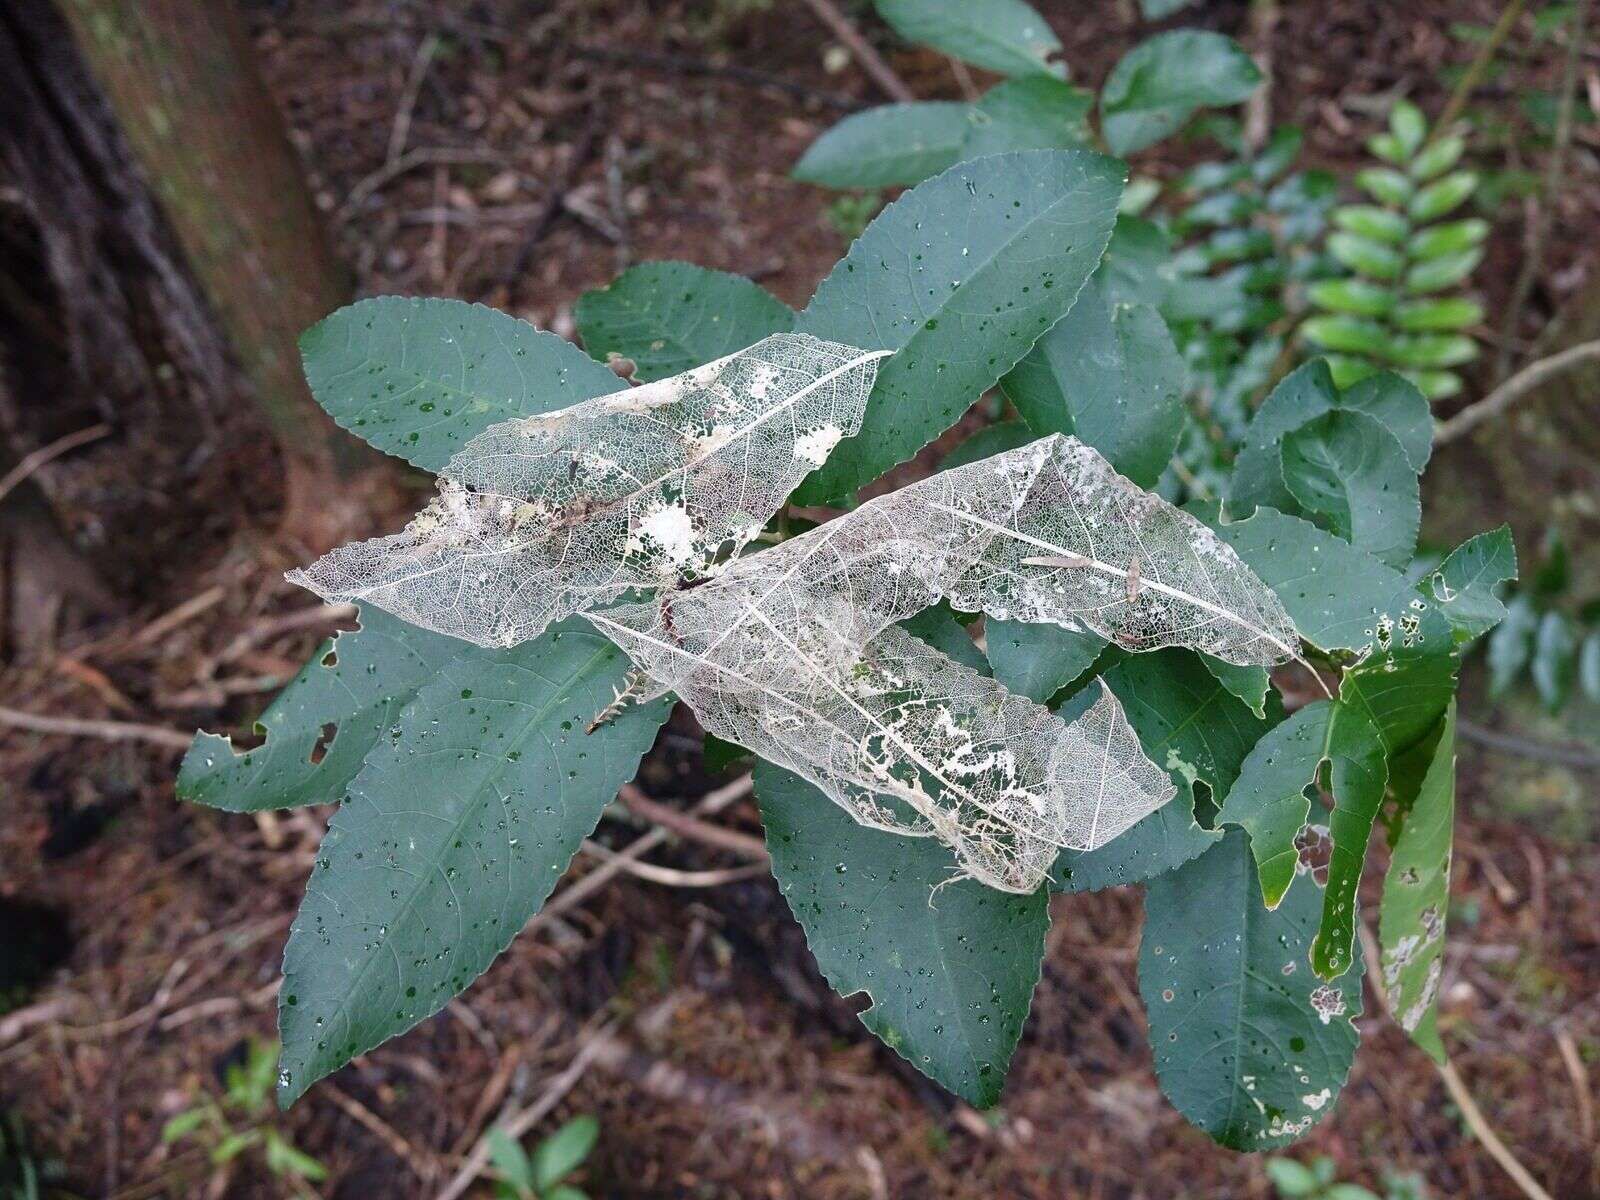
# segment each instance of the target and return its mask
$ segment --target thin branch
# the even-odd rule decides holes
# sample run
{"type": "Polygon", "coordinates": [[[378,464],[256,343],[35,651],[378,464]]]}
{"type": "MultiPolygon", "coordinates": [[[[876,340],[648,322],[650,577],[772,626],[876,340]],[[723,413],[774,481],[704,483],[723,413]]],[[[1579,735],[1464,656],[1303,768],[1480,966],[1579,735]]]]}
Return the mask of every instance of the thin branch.
{"type": "Polygon", "coordinates": [[[1249,152],[1255,154],[1266,144],[1271,129],[1271,93],[1274,79],[1272,47],[1272,35],[1280,15],[1277,0],[1252,0],[1249,15],[1249,49],[1262,74],[1262,82],[1248,98],[1245,105],[1242,137],[1249,152]]]}
{"type": "Polygon", "coordinates": [[[1455,440],[1484,422],[1502,415],[1520,400],[1537,389],[1550,379],[1589,360],[1600,360],[1600,339],[1579,344],[1528,365],[1504,382],[1486,397],[1436,425],[1434,440],[1436,446],[1455,440]]]}
{"type": "MultiPolygon", "coordinates": [[[[496,1126],[514,1141],[518,1141],[548,1115],[582,1078],[594,1060],[606,1046],[609,1033],[614,1026],[592,1032],[584,1041],[568,1066],[549,1083],[536,1101],[528,1107],[497,1122],[496,1126]]],[[[438,1195],[436,1200],[459,1200],[488,1164],[490,1156],[488,1140],[485,1136],[478,1143],[458,1172],[438,1195]]]]}
{"type": "Polygon", "coordinates": [[[1456,727],[1464,739],[1488,748],[1519,757],[1586,770],[1600,769],[1600,755],[1587,752],[1581,748],[1530,739],[1487,729],[1459,719],[1456,727]]]}
{"type": "MultiPolygon", "coordinates": [[[[1450,1061],[1434,1063],[1445,1086],[1468,1128],[1488,1153],[1530,1200],[1553,1200],[1549,1193],[1541,1186],[1499,1138],[1478,1107],[1471,1093],[1450,1061]]],[[[1381,954],[1375,937],[1364,922],[1356,922],[1366,962],[1368,979],[1384,1013],[1393,1021],[1394,1015],[1383,979],[1381,954]]]]}
{"type": "Polygon", "coordinates": [[[768,855],[761,838],[705,822],[681,810],[653,800],[631,783],[623,785],[618,794],[619,800],[636,814],[685,838],[722,849],[754,862],[768,862],[768,855]]]}
{"type": "Polygon", "coordinates": [[[440,36],[431,31],[420,43],[411,66],[393,122],[385,160],[386,165],[392,166],[400,160],[408,140],[415,107],[429,67],[440,45],[440,36]]]}
{"type": "MultiPolygon", "coordinates": [[[[686,871],[628,859],[621,859],[619,864],[625,874],[664,886],[676,888],[711,888],[760,876],[769,872],[769,866],[763,862],[734,867],[701,871],[686,871]]],[[[605,862],[619,862],[619,852],[586,838],[580,845],[584,852],[605,862]]]]}
{"type": "Polygon", "coordinates": [[[574,58],[592,60],[635,70],[649,70],[729,81],[751,87],[776,91],[800,102],[811,102],[840,111],[854,111],[862,107],[857,101],[748,68],[707,62],[674,55],[650,53],[631,48],[624,50],[602,45],[576,45],[569,51],[574,58]]]}
{"type": "Polygon", "coordinates": [[[45,734],[115,741],[142,741],[168,749],[186,751],[193,740],[192,736],[170,728],[139,723],[60,717],[29,713],[0,706],[0,725],[45,734]]]}
{"type": "Polygon", "coordinates": [[[1568,42],[1562,77],[1554,140],[1528,232],[1526,248],[1502,326],[1504,336],[1497,360],[1497,375],[1503,378],[1511,366],[1512,352],[1525,308],[1539,274],[1553,214],[1553,199],[1562,185],[1568,151],[1572,139],[1578,70],[1585,30],[1588,0],[1578,0],[1570,18],[1567,31],[1568,42]]]}
{"type": "Polygon", "coordinates": [[[846,48],[862,68],[886,94],[896,101],[909,102],[915,100],[915,95],[909,87],[877,52],[848,18],[829,0],[805,0],[815,15],[846,48]]]}
{"type": "Polygon", "coordinates": [[[66,435],[29,453],[0,479],[0,501],[33,474],[48,463],[77,447],[99,440],[112,432],[110,425],[101,423],[66,435]]]}
{"type": "Polygon", "coordinates": [[[1499,47],[1508,35],[1525,6],[1527,0],[1511,0],[1504,9],[1455,87],[1429,135],[1429,143],[1446,133],[1459,117],[1471,94],[1477,87],[1499,47]]]}

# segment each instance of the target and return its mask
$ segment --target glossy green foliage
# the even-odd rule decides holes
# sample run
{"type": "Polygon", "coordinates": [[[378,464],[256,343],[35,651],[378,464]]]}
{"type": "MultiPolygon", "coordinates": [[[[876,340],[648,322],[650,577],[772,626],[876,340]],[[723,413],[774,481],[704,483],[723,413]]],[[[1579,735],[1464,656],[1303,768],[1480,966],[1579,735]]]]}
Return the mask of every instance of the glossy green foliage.
{"type": "Polygon", "coordinates": [[[678,262],[649,262],[631,268],[606,287],[583,294],[574,310],[579,332],[590,355],[603,362],[614,352],[635,363],[634,380],[650,383],[739,351],[769,335],[792,328],[795,314],[782,303],[746,278],[678,262]]]}
{"type": "Polygon", "coordinates": [[[973,65],[1010,77],[1038,74],[1066,76],[1066,65],[1053,60],[1062,46],[1043,16],[1022,0],[874,0],[878,14],[906,40],[928,46],[973,65]]]}
{"type": "Polygon", "coordinates": [[[1315,977],[1305,963],[1321,904],[1315,882],[1296,888],[1276,911],[1263,907],[1243,832],[1232,831],[1203,855],[1150,883],[1146,895],[1146,925],[1140,953],[1139,983],[1149,1020],[1157,1073],[1165,1093],[1187,1118],[1224,1145],[1250,1152],[1289,1143],[1327,1116],[1347,1076],[1359,1038],[1354,1022],[1362,1007],[1360,963],[1328,982],[1315,977]]]}
{"type": "MultiPolygon", "coordinates": [[[[1557,714],[1574,702],[1600,704],[1600,599],[1573,595],[1565,545],[1554,534],[1546,539],[1541,562],[1523,587],[1503,607],[1496,600],[1488,611],[1471,613],[1475,633],[1493,629],[1486,646],[1490,698],[1499,699],[1517,685],[1531,684],[1544,707],[1557,714]]],[[[1486,543],[1481,550],[1456,565],[1446,561],[1440,573],[1449,572],[1450,580],[1482,571],[1503,573],[1503,561],[1510,553],[1508,532],[1501,530],[1504,545],[1486,543]]],[[[1481,535],[1479,542],[1494,535],[1481,535]]]]}
{"type": "Polygon", "coordinates": [[[860,1018],[889,1048],[966,1100],[985,1108],[995,1103],[1024,1024],[1039,975],[1048,918],[1047,892],[1012,896],[967,880],[951,884],[955,863],[949,851],[932,839],[910,839],[861,827],[808,782],[763,762],[756,769],[756,788],[776,878],[828,982],[844,996],[865,991],[872,1003],[860,1018]]]}
{"type": "Polygon", "coordinates": [[[1101,92],[1102,132],[1112,153],[1125,154],[1144,148],[1176,131],[1202,107],[1227,106],[1244,101],[1261,82],[1261,73],[1249,56],[1233,40],[1207,31],[1179,30],[1154,36],[1129,51],[1113,69],[1101,92]]]}
{"type": "Polygon", "coordinates": [[[1348,204],[1336,209],[1325,249],[1347,275],[1313,283],[1307,293],[1318,313],[1302,322],[1299,333],[1308,346],[1328,353],[1336,382],[1343,388],[1381,369],[1396,370],[1413,381],[1430,400],[1444,399],[1462,390],[1461,378],[1453,369],[1476,359],[1479,346],[1470,331],[1484,319],[1481,304],[1459,292],[1481,260],[1489,225],[1479,218],[1460,218],[1459,210],[1477,188],[1478,176],[1456,167],[1465,146],[1460,136],[1440,136],[1428,142],[1425,117],[1412,103],[1402,100],[1391,111],[1388,131],[1369,139],[1368,150],[1389,165],[1359,171],[1355,181],[1373,202],[1348,204]]]}

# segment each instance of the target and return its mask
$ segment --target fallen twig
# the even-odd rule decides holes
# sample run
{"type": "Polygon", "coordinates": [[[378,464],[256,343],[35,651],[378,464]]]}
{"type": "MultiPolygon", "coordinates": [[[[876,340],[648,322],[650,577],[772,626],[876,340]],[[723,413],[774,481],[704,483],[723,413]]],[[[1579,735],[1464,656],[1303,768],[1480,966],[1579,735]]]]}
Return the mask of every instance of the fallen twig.
{"type": "Polygon", "coordinates": [[[365,1106],[330,1082],[325,1081],[319,1088],[319,1092],[373,1134],[398,1158],[403,1161],[425,1187],[431,1185],[438,1172],[438,1163],[429,1156],[425,1156],[391,1126],[365,1106]]]}
{"type": "Polygon", "coordinates": [[[112,431],[109,425],[101,423],[63,436],[50,443],[27,454],[9,471],[0,480],[0,501],[40,468],[71,450],[109,435],[112,431]]]}
{"type": "MultiPolygon", "coordinates": [[[[1472,1095],[1450,1060],[1434,1064],[1445,1086],[1468,1128],[1495,1161],[1530,1200],[1553,1200],[1549,1193],[1542,1187],[1503,1143],[1483,1115],[1472,1095]]],[[[1384,985],[1381,955],[1376,939],[1364,922],[1358,922],[1357,926],[1366,962],[1368,980],[1383,1012],[1393,1020],[1394,1014],[1384,985]]]]}
{"type": "Polygon", "coordinates": [[[847,49],[855,60],[883,91],[896,101],[909,102],[915,99],[914,93],[870,44],[849,19],[829,0],[805,0],[808,5],[819,19],[847,49]]]}
{"type": "Polygon", "coordinates": [[[1442,445],[1458,438],[1478,425],[1501,415],[1526,395],[1536,390],[1549,379],[1586,361],[1600,359],[1600,339],[1578,344],[1558,353],[1529,364],[1497,387],[1488,396],[1435,426],[1434,445],[1442,445]]]}
{"type": "Polygon", "coordinates": [[[1526,0],[1510,0],[1483,41],[1474,57],[1458,81],[1433,127],[1428,138],[1429,143],[1448,133],[1483,76],[1492,58],[1509,33],[1525,6],[1526,0]]]}
{"type": "Polygon", "coordinates": [[[1583,769],[1600,769],[1600,756],[1575,746],[1568,746],[1530,739],[1487,729],[1465,721],[1458,720],[1458,729],[1464,739],[1492,749],[1525,758],[1583,769]]]}
{"type": "Polygon", "coordinates": [[[0,706],[0,725],[45,734],[119,741],[142,741],[173,750],[187,750],[193,739],[192,735],[164,727],[140,723],[50,716],[25,712],[0,706]]]}
{"type": "Polygon", "coordinates": [[[617,798],[634,813],[685,838],[725,850],[755,862],[765,863],[769,859],[763,841],[758,837],[704,822],[681,810],[651,799],[632,783],[622,785],[617,798]]]}

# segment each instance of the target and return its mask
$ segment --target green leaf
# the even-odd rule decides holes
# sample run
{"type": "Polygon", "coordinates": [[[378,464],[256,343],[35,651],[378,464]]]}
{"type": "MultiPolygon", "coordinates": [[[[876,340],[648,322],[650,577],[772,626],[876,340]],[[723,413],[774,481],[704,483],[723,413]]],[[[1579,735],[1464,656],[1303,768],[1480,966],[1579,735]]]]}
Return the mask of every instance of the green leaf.
{"type": "Polygon", "coordinates": [[[1258,717],[1265,717],[1267,696],[1270,685],[1270,674],[1267,668],[1258,666],[1242,666],[1225,662],[1202,653],[1200,657],[1209,672],[1231,694],[1238,698],[1258,717]]]}
{"type": "Polygon", "coordinates": [[[261,1130],[252,1129],[231,1133],[222,1138],[211,1151],[210,1159],[213,1164],[220,1165],[231,1161],[244,1151],[260,1142],[263,1136],[261,1130]]]}
{"type": "Polygon", "coordinates": [[[266,1157],[269,1168],[276,1174],[285,1174],[317,1182],[324,1180],[328,1177],[328,1171],[319,1161],[300,1151],[275,1131],[268,1130],[266,1137],[266,1157]]]}
{"type": "Polygon", "coordinates": [[[1328,730],[1333,706],[1324,700],[1304,706],[1269,731],[1257,742],[1243,762],[1237,779],[1223,802],[1218,823],[1243,828],[1248,834],[1264,903],[1270,910],[1278,907],[1296,876],[1299,858],[1296,839],[1309,818],[1311,801],[1308,792],[1326,755],[1328,730]]]}
{"type": "Polygon", "coordinates": [[[229,811],[244,812],[338,802],[370,750],[424,684],[455,658],[488,659],[494,654],[456,639],[422,630],[375,608],[362,608],[359,630],[341,633],[323,644],[256,722],[266,741],[255,749],[236,753],[230,738],[199,732],[182,763],[175,786],[179,799],[229,811]],[[335,731],[331,741],[323,741],[323,731],[330,727],[335,731]]]}
{"type": "Polygon", "coordinates": [[[900,626],[925,643],[958,662],[983,675],[991,675],[990,665],[983,652],[967,631],[947,602],[942,602],[900,622],[900,626]]]}
{"type": "MultiPolygon", "coordinates": [[[[1214,803],[1230,791],[1248,752],[1270,724],[1281,718],[1281,709],[1275,703],[1268,719],[1261,719],[1214,677],[1197,654],[1172,648],[1125,657],[1101,676],[1122,704],[1147,756],[1166,770],[1179,789],[1179,796],[1100,849],[1090,852],[1062,851],[1052,872],[1052,886],[1063,891],[1084,891],[1149,879],[1199,855],[1217,840],[1220,834],[1200,827],[1193,818],[1197,785],[1203,785],[1214,803]]],[[[1093,698],[1089,687],[1062,708],[1060,714],[1069,720],[1076,707],[1093,698]]]]}
{"type": "Polygon", "coordinates": [[[822,971],[840,995],[866,992],[873,1004],[860,1015],[867,1028],[919,1070],[975,1105],[986,1108],[998,1100],[1008,1063],[1022,1031],[1040,971],[1048,920],[1048,891],[1020,897],[966,880],[929,892],[955,875],[952,853],[933,839],[914,839],[862,827],[807,782],[762,761],[755,769],[755,783],[776,879],[822,971]]]}
{"type": "Polygon", "coordinates": [[[1404,146],[1393,133],[1385,131],[1374,135],[1366,141],[1366,148],[1373,156],[1397,166],[1403,166],[1408,156],[1404,146]]]}
{"type": "Polygon", "coordinates": [[[1042,704],[1076,680],[1093,665],[1109,644],[1106,639],[1086,630],[1074,631],[1050,624],[1035,624],[990,619],[985,621],[985,639],[989,664],[995,677],[1009,690],[1042,704]]]}
{"type": "Polygon", "coordinates": [[[1442,137],[1422,150],[1411,162],[1410,173],[1416,180],[1425,181],[1433,178],[1452,168],[1460,158],[1465,148],[1465,140],[1458,135],[1442,137]]]}
{"type": "Polygon", "coordinates": [[[1419,586],[1419,590],[1434,602],[1451,626],[1458,642],[1469,641],[1490,631],[1507,616],[1507,608],[1495,594],[1499,586],[1517,577],[1517,558],[1509,527],[1503,525],[1498,529],[1477,535],[1455,549],[1419,586]]]}
{"type": "Polygon", "coordinates": [[[1283,126],[1274,130],[1266,146],[1250,163],[1250,176],[1258,183],[1267,184],[1289,169],[1300,154],[1304,141],[1304,134],[1298,127],[1283,126]]]}
{"type": "Polygon", "coordinates": [[[574,1171],[587,1159],[599,1137],[600,1127],[598,1120],[593,1115],[581,1115],[570,1120],[559,1129],[539,1143],[534,1152],[531,1164],[535,1188],[542,1192],[552,1187],[574,1171]]]}
{"type": "Polygon", "coordinates": [[[1150,1021],[1150,1038],[1161,1088],[1183,1115],[1221,1144],[1250,1152],[1294,1141],[1328,1113],[1348,1073],[1359,1038],[1353,1019],[1361,1007],[1361,965],[1326,985],[1305,969],[1305,954],[1321,902],[1314,884],[1295,889],[1275,912],[1261,906],[1244,833],[1233,830],[1203,856],[1148,884],[1140,963],[1140,989],[1150,1021]]]}
{"type": "Polygon", "coordinates": [[[1460,297],[1442,298],[1409,302],[1396,308],[1391,319],[1397,328],[1408,331],[1446,331],[1463,329],[1481,322],[1484,316],[1482,305],[1475,301],[1460,297]]]}
{"type": "Polygon", "coordinates": [[[587,1193],[571,1185],[561,1184],[546,1193],[542,1200],[589,1200],[587,1193]]]}
{"type": "Polygon", "coordinates": [[[1340,315],[1310,317],[1301,326],[1301,333],[1315,345],[1334,351],[1377,357],[1381,356],[1389,344],[1389,333],[1383,325],[1375,321],[1340,315]]]}
{"type": "Polygon", "coordinates": [[[1285,377],[1262,404],[1246,431],[1244,444],[1236,459],[1228,495],[1230,513],[1246,516],[1257,504],[1288,511],[1295,507],[1295,500],[1282,479],[1281,445],[1287,434],[1334,410],[1361,413],[1379,422],[1400,444],[1413,473],[1420,474],[1430,458],[1433,421],[1427,401],[1410,383],[1390,372],[1375,373],[1340,392],[1329,364],[1315,359],[1285,377]]]}
{"type": "Polygon", "coordinates": [[[1274,1158],[1266,1161],[1263,1169],[1280,1196],[1293,1200],[1313,1196],[1321,1190],[1315,1173],[1295,1160],[1284,1158],[1274,1158]]]}
{"type": "Polygon", "coordinates": [[[1589,699],[1600,704],[1600,630],[1590,633],[1585,640],[1579,654],[1578,676],[1583,690],[1589,699]]]}
{"type": "Polygon", "coordinates": [[[1093,143],[1085,119],[1093,103],[1091,94],[1048,75],[1036,75],[1004,81],[983,95],[967,114],[968,130],[958,156],[962,160],[998,153],[1037,149],[1090,147],[1093,143]]]}
{"type": "Polygon", "coordinates": [[[486,1139],[490,1161],[495,1168],[514,1189],[531,1191],[534,1186],[531,1165],[523,1148],[503,1127],[495,1126],[489,1132],[486,1139]]]}
{"type": "Polygon", "coordinates": [[[1573,682],[1577,642],[1571,623],[1561,612],[1551,611],[1545,613],[1540,622],[1534,644],[1531,672],[1536,689],[1547,711],[1558,712],[1565,704],[1573,682]]]}
{"type": "Polygon", "coordinates": [[[1394,626],[1410,612],[1409,601],[1415,595],[1402,575],[1339,538],[1300,518],[1263,506],[1249,519],[1219,526],[1217,532],[1279,597],[1303,638],[1323,650],[1365,650],[1375,644],[1377,625],[1386,619],[1394,626]]]}
{"type": "Polygon", "coordinates": [[[946,470],[969,464],[1021,446],[1037,439],[1037,435],[1021,420],[1006,420],[985,427],[964,441],[940,460],[940,469],[946,470]]]}
{"type": "Polygon", "coordinates": [[[1447,398],[1458,394],[1462,388],[1460,377],[1450,371],[1422,370],[1408,370],[1401,372],[1405,378],[1412,382],[1430,402],[1447,398]]]}
{"type": "Polygon", "coordinates": [[[795,314],[763,289],[743,277],[679,262],[647,262],[629,269],[611,283],[581,296],[574,310],[578,329],[589,354],[602,361],[614,352],[636,363],[635,379],[645,383],[675,375],[739,351],[773,333],[792,328],[795,314]]]}
{"type": "Polygon", "coordinates": [[[945,101],[923,101],[884,105],[849,115],[827,130],[809,146],[791,173],[796,179],[833,188],[868,188],[919,183],[950,167],[962,157],[962,146],[970,131],[968,104],[945,101]]]}
{"type": "Polygon", "coordinates": [[[1489,229],[1488,222],[1478,218],[1469,218],[1437,225],[1421,231],[1411,240],[1406,249],[1410,258],[1414,260],[1425,260],[1458,253],[1482,244],[1486,239],[1489,229]]]}
{"type": "Polygon", "coordinates": [[[1113,303],[1103,270],[1090,279],[1077,303],[999,383],[1035,435],[1070,433],[1100,451],[1119,472],[1146,489],[1154,485],[1174,455],[1187,414],[1182,395],[1187,371],[1160,314],[1150,306],[1113,303]]]}
{"type": "Polygon", "coordinates": [[[798,330],[864,348],[897,351],[881,365],[860,434],[843,442],[795,494],[799,503],[824,502],[851,494],[931,441],[1028,352],[1035,341],[1067,312],[1102,255],[1110,236],[1123,179],[1121,164],[1089,152],[1056,150],[997,155],[961,164],[905,194],[882,212],[824,281],[797,323],[798,330]]]}
{"type": "Polygon", "coordinates": [[[1455,802],[1455,704],[1452,700],[1445,718],[1444,728],[1417,795],[1404,817],[1393,851],[1382,894],[1379,932],[1383,982],[1392,1009],[1401,1026],[1434,1061],[1444,1063],[1445,1053],[1436,1028],[1436,1007],[1448,908],[1455,802]]]}
{"type": "Polygon", "coordinates": [[[1411,561],[1421,518],[1419,480],[1398,440],[1378,421],[1360,412],[1334,410],[1285,435],[1282,447],[1282,470],[1286,485],[1303,510],[1331,531],[1391,566],[1402,568],[1411,561]]]}
{"type": "Polygon", "coordinates": [[[627,659],[576,617],[511,650],[448,662],[422,688],[349,786],[349,798],[331,822],[287,946],[279,1011],[283,1047],[278,1092],[286,1106],[318,1078],[437,1011],[483,971],[542,903],[622,782],[631,777],[667,712],[664,702],[630,708],[591,735],[583,731],[629,672],[627,659]]]}
{"type": "Polygon", "coordinates": [[[1366,359],[1341,354],[1329,353],[1325,357],[1331,372],[1333,383],[1339,388],[1348,388],[1374,375],[1380,368],[1374,363],[1366,359]]]}
{"type": "Polygon", "coordinates": [[[627,386],[615,374],[564,339],[496,310],[455,300],[378,297],[342,308],[304,332],[299,341],[311,393],[336,423],[377,448],[431,472],[442,469],[457,449],[490,425],[514,418],[557,410],[627,386]]]}
{"type": "Polygon", "coordinates": [[[1478,345],[1472,338],[1462,335],[1419,335],[1407,337],[1398,337],[1391,340],[1382,356],[1401,366],[1418,370],[1444,368],[1470,362],[1478,356],[1478,345]]]}
{"type": "Polygon", "coordinates": [[[1263,79],[1257,66],[1238,44],[1222,35],[1198,30],[1179,30],[1157,35],[1134,47],[1115,65],[1101,92],[1102,132],[1112,152],[1122,155],[1144,148],[1176,131],[1201,107],[1231,105],[1245,100],[1263,79]]]}
{"type": "Polygon", "coordinates": [[[1386,282],[1399,278],[1405,262],[1397,251],[1381,242],[1348,232],[1339,232],[1329,235],[1326,245],[1329,252],[1339,263],[1370,278],[1386,282]]]}
{"type": "Polygon", "coordinates": [[[1421,147],[1427,131],[1427,122],[1421,111],[1415,104],[1402,99],[1396,102],[1391,110],[1389,118],[1390,131],[1400,144],[1408,158],[1421,147]]]}
{"type": "Polygon", "coordinates": [[[1380,203],[1397,206],[1405,205],[1413,195],[1416,186],[1407,176],[1398,171],[1385,168],[1367,168],[1357,172],[1356,181],[1359,186],[1380,203]]]}
{"type": "Polygon", "coordinates": [[[1150,22],[1160,21],[1193,4],[1196,0],[1139,0],[1140,13],[1143,19],[1150,22]]]}
{"type": "Polygon", "coordinates": [[[1367,317],[1380,317],[1389,313],[1396,305],[1393,290],[1357,278],[1318,280],[1307,289],[1308,298],[1317,306],[1334,312],[1367,317]]]}
{"type": "Polygon", "coordinates": [[[1005,75],[1020,76],[1038,73],[1066,76],[1066,65],[1048,61],[1062,46],[1044,18],[1022,0],[875,0],[878,14],[906,40],[935,48],[959,60],[1005,75]]]}
{"type": "Polygon", "coordinates": [[[1479,181],[1478,175],[1470,171],[1458,171],[1445,176],[1421,189],[1407,202],[1407,213],[1415,221],[1422,223],[1436,221],[1464,203],[1476,188],[1479,181]]]}
{"type": "Polygon", "coordinates": [[[1370,205],[1346,205],[1334,210],[1332,217],[1337,227],[1366,238],[1390,244],[1398,244],[1405,240],[1411,228],[1410,222],[1402,215],[1389,209],[1370,205]]]}
{"type": "Polygon", "coordinates": [[[1424,294],[1441,290],[1454,285],[1467,278],[1483,259],[1484,250],[1480,247],[1456,254],[1443,256],[1417,263],[1406,272],[1404,284],[1405,290],[1413,294],[1424,294]]]}
{"type": "Polygon", "coordinates": [[[1505,618],[1490,636],[1487,646],[1487,660],[1490,677],[1489,695],[1491,699],[1498,699],[1515,683],[1532,656],[1534,639],[1539,623],[1539,614],[1531,598],[1524,594],[1515,596],[1507,606],[1505,618]]]}
{"type": "Polygon", "coordinates": [[[185,1110],[171,1118],[163,1125],[160,1136],[161,1144],[168,1145],[184,1139],[196,1131],[209,1119],[213,1110],[205,1106],[185,1110]]]}

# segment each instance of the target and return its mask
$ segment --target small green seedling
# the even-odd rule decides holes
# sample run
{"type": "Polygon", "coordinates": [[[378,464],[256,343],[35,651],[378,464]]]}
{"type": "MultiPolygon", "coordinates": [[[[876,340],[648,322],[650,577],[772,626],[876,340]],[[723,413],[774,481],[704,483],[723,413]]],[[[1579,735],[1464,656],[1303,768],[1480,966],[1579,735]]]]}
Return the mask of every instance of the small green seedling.
{"type": "Polygon", "coordinates": [[[488,1137],[491,1160],[500,1176],[496,1190],[497,1200],[588,1200],[587,1193],[567,1181],[579,1170],[592,1152],[599,1135],[599,1122],[594,1116],[584,1115],[573,1119],[538,1144],[530,1156],[522,1145],[502,1128],[493,1128],[488,1137]]]}
{"type": "MultiPolygon", "coordinates": [[[[278,1044],[272,1040],[254,1039],[249,1043],[244,1062],[230,1065],[225,1072],[225,1088],[220,1099],[209,1096],[171,1118],[162,1129],[162,1142],[169,1145],[192,1140],[208,1148],[211,1163],[221,1169],[246,1152],[258,1149],[266,1169],[274,1176],[297,1185],[301,1181],[319,1182],[328,1176],[324,1165],[295,1147],[289,1137],[271,1123],[275,1115],[274,1093],[277,1071],[278,1044]]],[[[310,1194],[297,1188],[297,1194],[310,1194]]]]}

